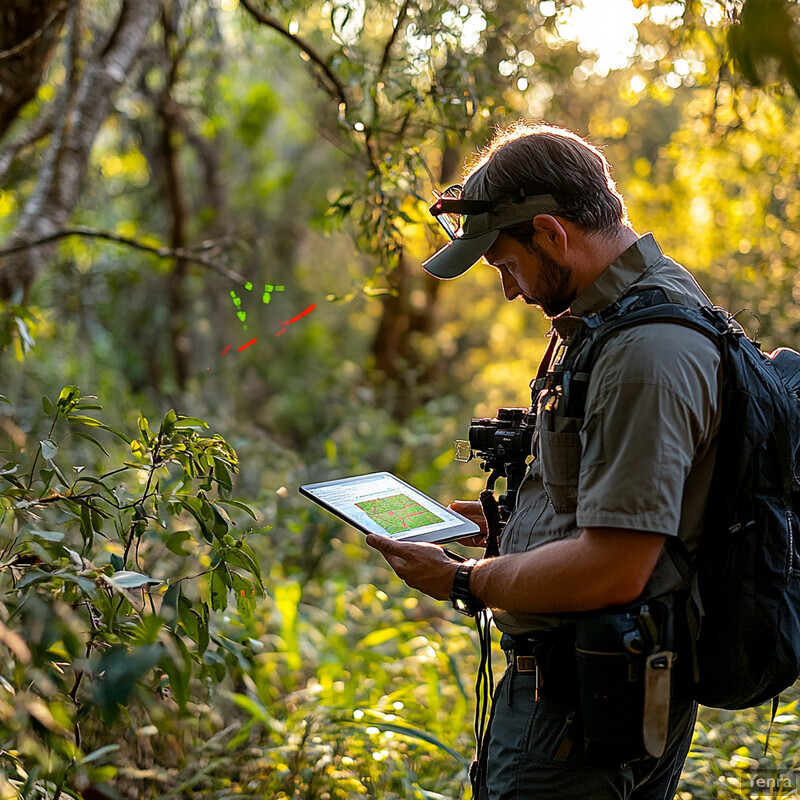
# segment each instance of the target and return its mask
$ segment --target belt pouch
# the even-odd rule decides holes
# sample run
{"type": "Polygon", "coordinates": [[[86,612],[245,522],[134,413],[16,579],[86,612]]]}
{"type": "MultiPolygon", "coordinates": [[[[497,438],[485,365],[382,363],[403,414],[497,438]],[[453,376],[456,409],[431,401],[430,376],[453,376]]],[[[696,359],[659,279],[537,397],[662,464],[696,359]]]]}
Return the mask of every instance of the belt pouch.
{"type": "Polygon", "coordinates": [[[581,708],[583,720],[585,754],[588,761],[604,766],[618,766],[647,755],[643,739],[644,695],[644,677],[647,654],[645,641],[634,614],[623,612],[587,616],[578,621],[576,633],[576,657],[581,708]]]}

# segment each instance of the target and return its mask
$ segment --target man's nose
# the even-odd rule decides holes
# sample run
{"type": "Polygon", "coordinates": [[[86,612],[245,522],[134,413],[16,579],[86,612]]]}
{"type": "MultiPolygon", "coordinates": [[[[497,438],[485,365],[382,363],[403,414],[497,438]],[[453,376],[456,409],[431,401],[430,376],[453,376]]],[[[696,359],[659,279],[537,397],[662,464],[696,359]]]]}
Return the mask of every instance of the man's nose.
{"type": "Polygon", "coordinates": [[[502,287],[507,300],[513,300],[522,293],[517,283],[505,270],[501,275],[502,287]]]}

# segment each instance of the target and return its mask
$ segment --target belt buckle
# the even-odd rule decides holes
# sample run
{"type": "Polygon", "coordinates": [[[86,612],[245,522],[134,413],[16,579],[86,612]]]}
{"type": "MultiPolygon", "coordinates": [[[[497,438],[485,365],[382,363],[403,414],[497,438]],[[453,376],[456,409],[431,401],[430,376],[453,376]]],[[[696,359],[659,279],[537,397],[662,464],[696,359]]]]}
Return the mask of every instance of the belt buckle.
{"type": "Polygon", "coordinates": [[[538,665],[535,656],[531,655],[519,655],[515,657],[515,666],[517,674],[529,674],[533,673],[535,676],[534,701],[539,702],[539,693],[541,682],[541,677],[538,665]]]}
{"type": "Polygon", "coordinates": [[[536,658],[532,655],[517,655],[515,661],[516,671],[519,673],[530,673],[536,671],[536,658]]]}

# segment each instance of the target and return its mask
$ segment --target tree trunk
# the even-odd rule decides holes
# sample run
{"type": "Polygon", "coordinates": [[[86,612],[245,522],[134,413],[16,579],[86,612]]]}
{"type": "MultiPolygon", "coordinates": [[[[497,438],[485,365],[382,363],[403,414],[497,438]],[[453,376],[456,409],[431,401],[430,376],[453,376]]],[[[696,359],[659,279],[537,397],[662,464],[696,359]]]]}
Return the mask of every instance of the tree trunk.
{"type": "MultiPolygon", "coordinates": [[[[56,121],[56,131],[45,157],[34,189],[23,210],[8,243],[13,244],[35,239],[53,233],[67,223],[78,201],[82,181],[86,172],[90,152],[100,128],[110,112],[113,95],[129,74],[159,9],[160,0],[125,0],[114,28],[103,47],[89,59],[78,83],[72,103],[63,103],[64,117],[56,121]]],[[[0,299],[8,299],[17,292],[23,303],[37,274],[44,268],[53,246],[41,246],[26,250],[4,259],[0,264],[0,299]]],[[[70,87],[66,84],[62,90],[68,92],[70,87]]]]}
{"type": "MultiPolygon", "coordinates": [[[[411,274],[403,251],[401,250],[396,268],[387,276],[394,293],[383,298],[383,312],[372,345],[372,352],[376,366],[388,379],[401,387],[395,402],[391,403],[393,417],[403,420],[413,409],[414,404],[425,396],[424,386],[439,370],[439,360],[427,361],[421,353],[410,344],[414,333],[430,334],[433,330],[436,305],[441,282],[416,267],[411,274]],[[421,288],[424,301],[420,308],[415,308],[410,301],[413,287],[421,288]]],[[[450,181],[459,164],[459,152],[457,148],[445,146],[440,167],[440,183],[445,184],[450,181]]]]}

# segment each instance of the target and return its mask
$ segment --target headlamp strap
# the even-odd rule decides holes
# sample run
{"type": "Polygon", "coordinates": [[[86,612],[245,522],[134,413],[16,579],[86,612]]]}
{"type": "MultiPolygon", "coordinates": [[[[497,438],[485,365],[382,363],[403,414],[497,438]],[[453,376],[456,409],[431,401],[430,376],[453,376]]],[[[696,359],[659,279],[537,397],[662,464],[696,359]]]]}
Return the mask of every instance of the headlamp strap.
{"type": "Polygon", "coordinates": [[[457,198],[451,198],[441,197],[429,209],[431,214],[435,217],[445,214],[455,214],[460,215],[488,213],[494,210],[494,204],[492,201],[476,200],[468,200],[457,198]]]}

